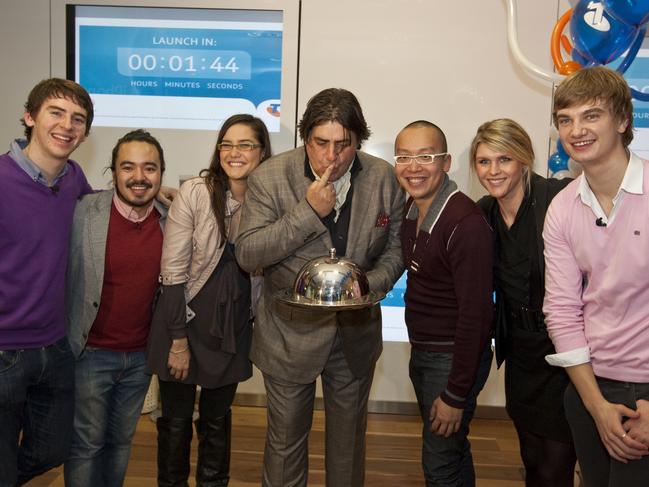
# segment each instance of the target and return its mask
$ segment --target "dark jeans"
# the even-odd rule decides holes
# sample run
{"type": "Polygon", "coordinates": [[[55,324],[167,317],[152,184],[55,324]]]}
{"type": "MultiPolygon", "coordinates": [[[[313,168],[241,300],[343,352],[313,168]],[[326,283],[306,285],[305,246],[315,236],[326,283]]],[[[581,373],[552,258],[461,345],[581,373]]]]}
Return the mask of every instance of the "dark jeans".
{"type": "MultiPolygon", "coordinates": [[[[566,414],[572,433],[584,483],[584,487],[632,487],[649,485],[649,455],[639,460],[630,460],[625,464],[610,457],[601,440],[594,421],[584,405],[572,382],[566,389],[564,400],[566,414]]],[[[606,400],[612,403],[623,404],[632,409],[636,409],[636,401],[640,399],[649,400],[649,384],[642,384],[616,381],[607,379],[597,378],[597,382],[602,393],[606,400]]]]}
{"type": "Polygon", "coordinates": [[[447,438],[431,432],[429,416],[433,401],[443,392],[447,385],[453,359],[453,353],[428,352],[411,348],[410,376],[417,398],[423,423],[422,463],[427,487],[437,486],[452,487],[471,487],[475,485],[475,474],[468,436],[470,422],[474,414],[478,395],[486,382],[490,370],[493,354],[488,344],[481,358],[475,382],[467,400],[459,430],[447,438]]]}
{"type": "Polygon", "coordinates": [[[65,463],[64,472],[66,487],[122,487],[126,473],[131,449],[131,444],[142,409],[143,403],[151,380],[151,376],[144,374],[145,362],[144,351],[124,352],[87,348],[76,362],[75,379],[76,377],[74,431],[70,454],[65,463]]]}
{"type": "Polygon", "coordinates": [[[49,346],[35,349],[0,351],[0,487],[12,487],[23,484],[32,478],[60,464],[66,459],[70,447],[74,407],[74,359],[66,337],[49,346]]]}

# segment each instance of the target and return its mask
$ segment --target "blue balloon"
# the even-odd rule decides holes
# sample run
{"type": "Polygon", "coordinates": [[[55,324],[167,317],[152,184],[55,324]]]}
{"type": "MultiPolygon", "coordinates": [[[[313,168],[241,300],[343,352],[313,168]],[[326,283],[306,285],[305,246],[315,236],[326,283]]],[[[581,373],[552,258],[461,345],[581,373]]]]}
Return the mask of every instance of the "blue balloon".
{"type": "Polygon", "coordinates": [[[569,170],[569,157],[564,148],[560,140],[557,140],[557,151],[549,156],[548,163],[548,169],[550,174],[555,176],[559,175],[564,176],[569,170]]]}
{"type": "Polygon", "coordinates": [[[582,65],[584,67],[590,66],[595,64],[595,63],[583,57],[577,50],[573,48],[571,54],[571,58],[575,61],[582,65]]]}
{"type": "Polygon", "coordinates": [[[640,48],[642,44],[646,34],[646,26],[638,29],[636,38],[629,49],[623,60],[618,67],[617,70],[621,74],[625,73],[628,68],[635,59],[640,48]]]}
{"type": "Polygon", "coordinates": [[[644,93],[632,88],[630,88],[631,93],[632,97],[640,101],[647,102],[649,102],[649,93],[644,93]]]}
{"type": "Polygon", "coordinates": [[[570,21],[571,36],[574,48],[579,54],[581,58],[595,64],[607,64],[616,59],[627,50],[636,37],[637,29],[618,20],[605,11],[603,3],[590,0],[580,0],[574,9],[570,21]]]}
{"type": "Polygon", "coordinates": [[[649,21],[649,0],[603,0],[604,7],[606,12],[627,25],[635,27],[639,27],[649,21]]]}

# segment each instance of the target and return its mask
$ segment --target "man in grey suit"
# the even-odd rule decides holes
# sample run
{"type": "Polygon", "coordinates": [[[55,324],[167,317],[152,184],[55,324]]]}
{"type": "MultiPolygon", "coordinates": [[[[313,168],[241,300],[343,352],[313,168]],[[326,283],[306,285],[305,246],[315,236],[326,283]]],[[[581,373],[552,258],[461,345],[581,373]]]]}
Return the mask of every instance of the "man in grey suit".
{"type": "Polygon", "coordinates": [[[115,189],[87,195],[77,204],[72,228],[67,278],[66,306],[68,339],[75,358],[75,411],[71,450],[64,469],[66,487],[88,486],[105,487],[121,486],[126,472],[132,439],[150,380],[145,373],[145,351],[160,268],[162,245],[162,226],[167,209],[153,201],[159,190],[165,166],[163,150],[155,138],[143,130],[135,130],[122,137],[113,149],[111,167],[115,189]]]}
{"type": "Polygon", "coordinates": [[[311,98],[299,126],[300,136],[306,145],[271,158],[251,174],[242,213],[240,233],[236,243],[236,256],[241,266],[248,271],[264,268],[264,290],[256,317],[251,354],[252,360],[263,373],[268,402],[268,427],[264,461],[263,486],[306,486],[308,473],[308,437],[312,422],[316,378],[321,375],[326,418],[326,480],[328,487],[363,486],[367,404],[375,363],[382,350],[380,305],[357,311],[306,311],[276,302],[272,294],[283,288],[291,287],[300,268],[311,259],[328,254],[330,247],[358,264],[367,272],[371,290],[388,292],[403,271],[398,232],[403,213],[404,197],[387,162],[358,150],[370,133],[356,96],[344,89],[326,89],[311,98]]]}

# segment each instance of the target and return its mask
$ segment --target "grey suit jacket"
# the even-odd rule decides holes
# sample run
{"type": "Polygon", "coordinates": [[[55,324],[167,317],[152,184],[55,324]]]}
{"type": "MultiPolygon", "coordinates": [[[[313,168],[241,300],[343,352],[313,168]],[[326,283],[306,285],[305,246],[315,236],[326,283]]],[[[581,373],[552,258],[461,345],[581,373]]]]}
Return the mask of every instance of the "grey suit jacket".
{"type": "MultiPolygon", "coordinates": [[[[292,286],[297,273],[307,261],[327,254],[332,245],[330,234],[304,197],[312,181],[304,175],[305,149],[301,147],[272,158],[259,166],[248,179],[249,187],[243,207],[238,238],[235,245],[237,260],[246,271],[264,268],[264,292],[259,304],[254,329],[251,359],[264,372],[278,378],[285,378],[298,383],[311,383],[322,370],[331,350],[336,333],[340,331],[344,352],[352,373],[358,378],[370,374],[382,350],[381,315],[379,305],[363,310],[338,312],[303,310],[275,302],[272,295],[278,290],[292,286]]],[[[404,195],[399,187],[390,164],[383,160],[362,152],[357,152],[362,168],[353,180],[353,193],[346,256],[362,267],[367,273],[371,289],[386,292],[390,290],[403,271],[399,232],[404,209],[404,195]]]]}
{"type": "MultiPolygon", "coordinates": [[[[104,276],[106,245],[113,193],[113,189],[85,195],[76,205],[71,233],[70,248],[66,280],[66,323],[69,342],[75,357],[79,357],[85,347],[89,332],[95,320],[99,308],[104,276]]],[[[168,209],[156,201],[154,203],[161,216],[160,223],[163,227],[168,209]]]]}

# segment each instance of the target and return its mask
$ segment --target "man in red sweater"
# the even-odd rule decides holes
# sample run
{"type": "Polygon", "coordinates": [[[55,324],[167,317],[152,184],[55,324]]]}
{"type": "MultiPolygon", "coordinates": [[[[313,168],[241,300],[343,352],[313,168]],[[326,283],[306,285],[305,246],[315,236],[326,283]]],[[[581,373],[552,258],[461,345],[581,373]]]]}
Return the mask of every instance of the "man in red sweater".
{"type": "Polygon", "coordinates": [[[492,319],[492,232],[478,207],[447,176],[451,161],[445,136],[437,126],[427,121],[416,121],[405,127],[398,135],[395,144],[395,173],[399,182],[409,195],[401,235],[403,259],[408,272],[405,300],[405,318],[411,344],[410,377],[414,387],[424,424],[422,462],[427,486],[475,486],[475,476],[469,442],[467,437],[477,398],[488,376],[492,357],[489,341],[492,319]]]}
{"type": "Polygon", "coordinates": [[[67,279],[67,329],[71,350],[76,358],[74,430],[70,454],[64,469],[66,486],[122,486],[128,462],[131,442],[151,378],[144,373],[146,348],[154,298],[158,285],[162,244],[161,226],[167,210],[154,201],[159,190],[165,166],[163,150],[155,138],[143,130],[135,130],[122,137],[113,149],[111,167],[115,189],[85,196],[76,207],[72,230],[67,279]]]}

